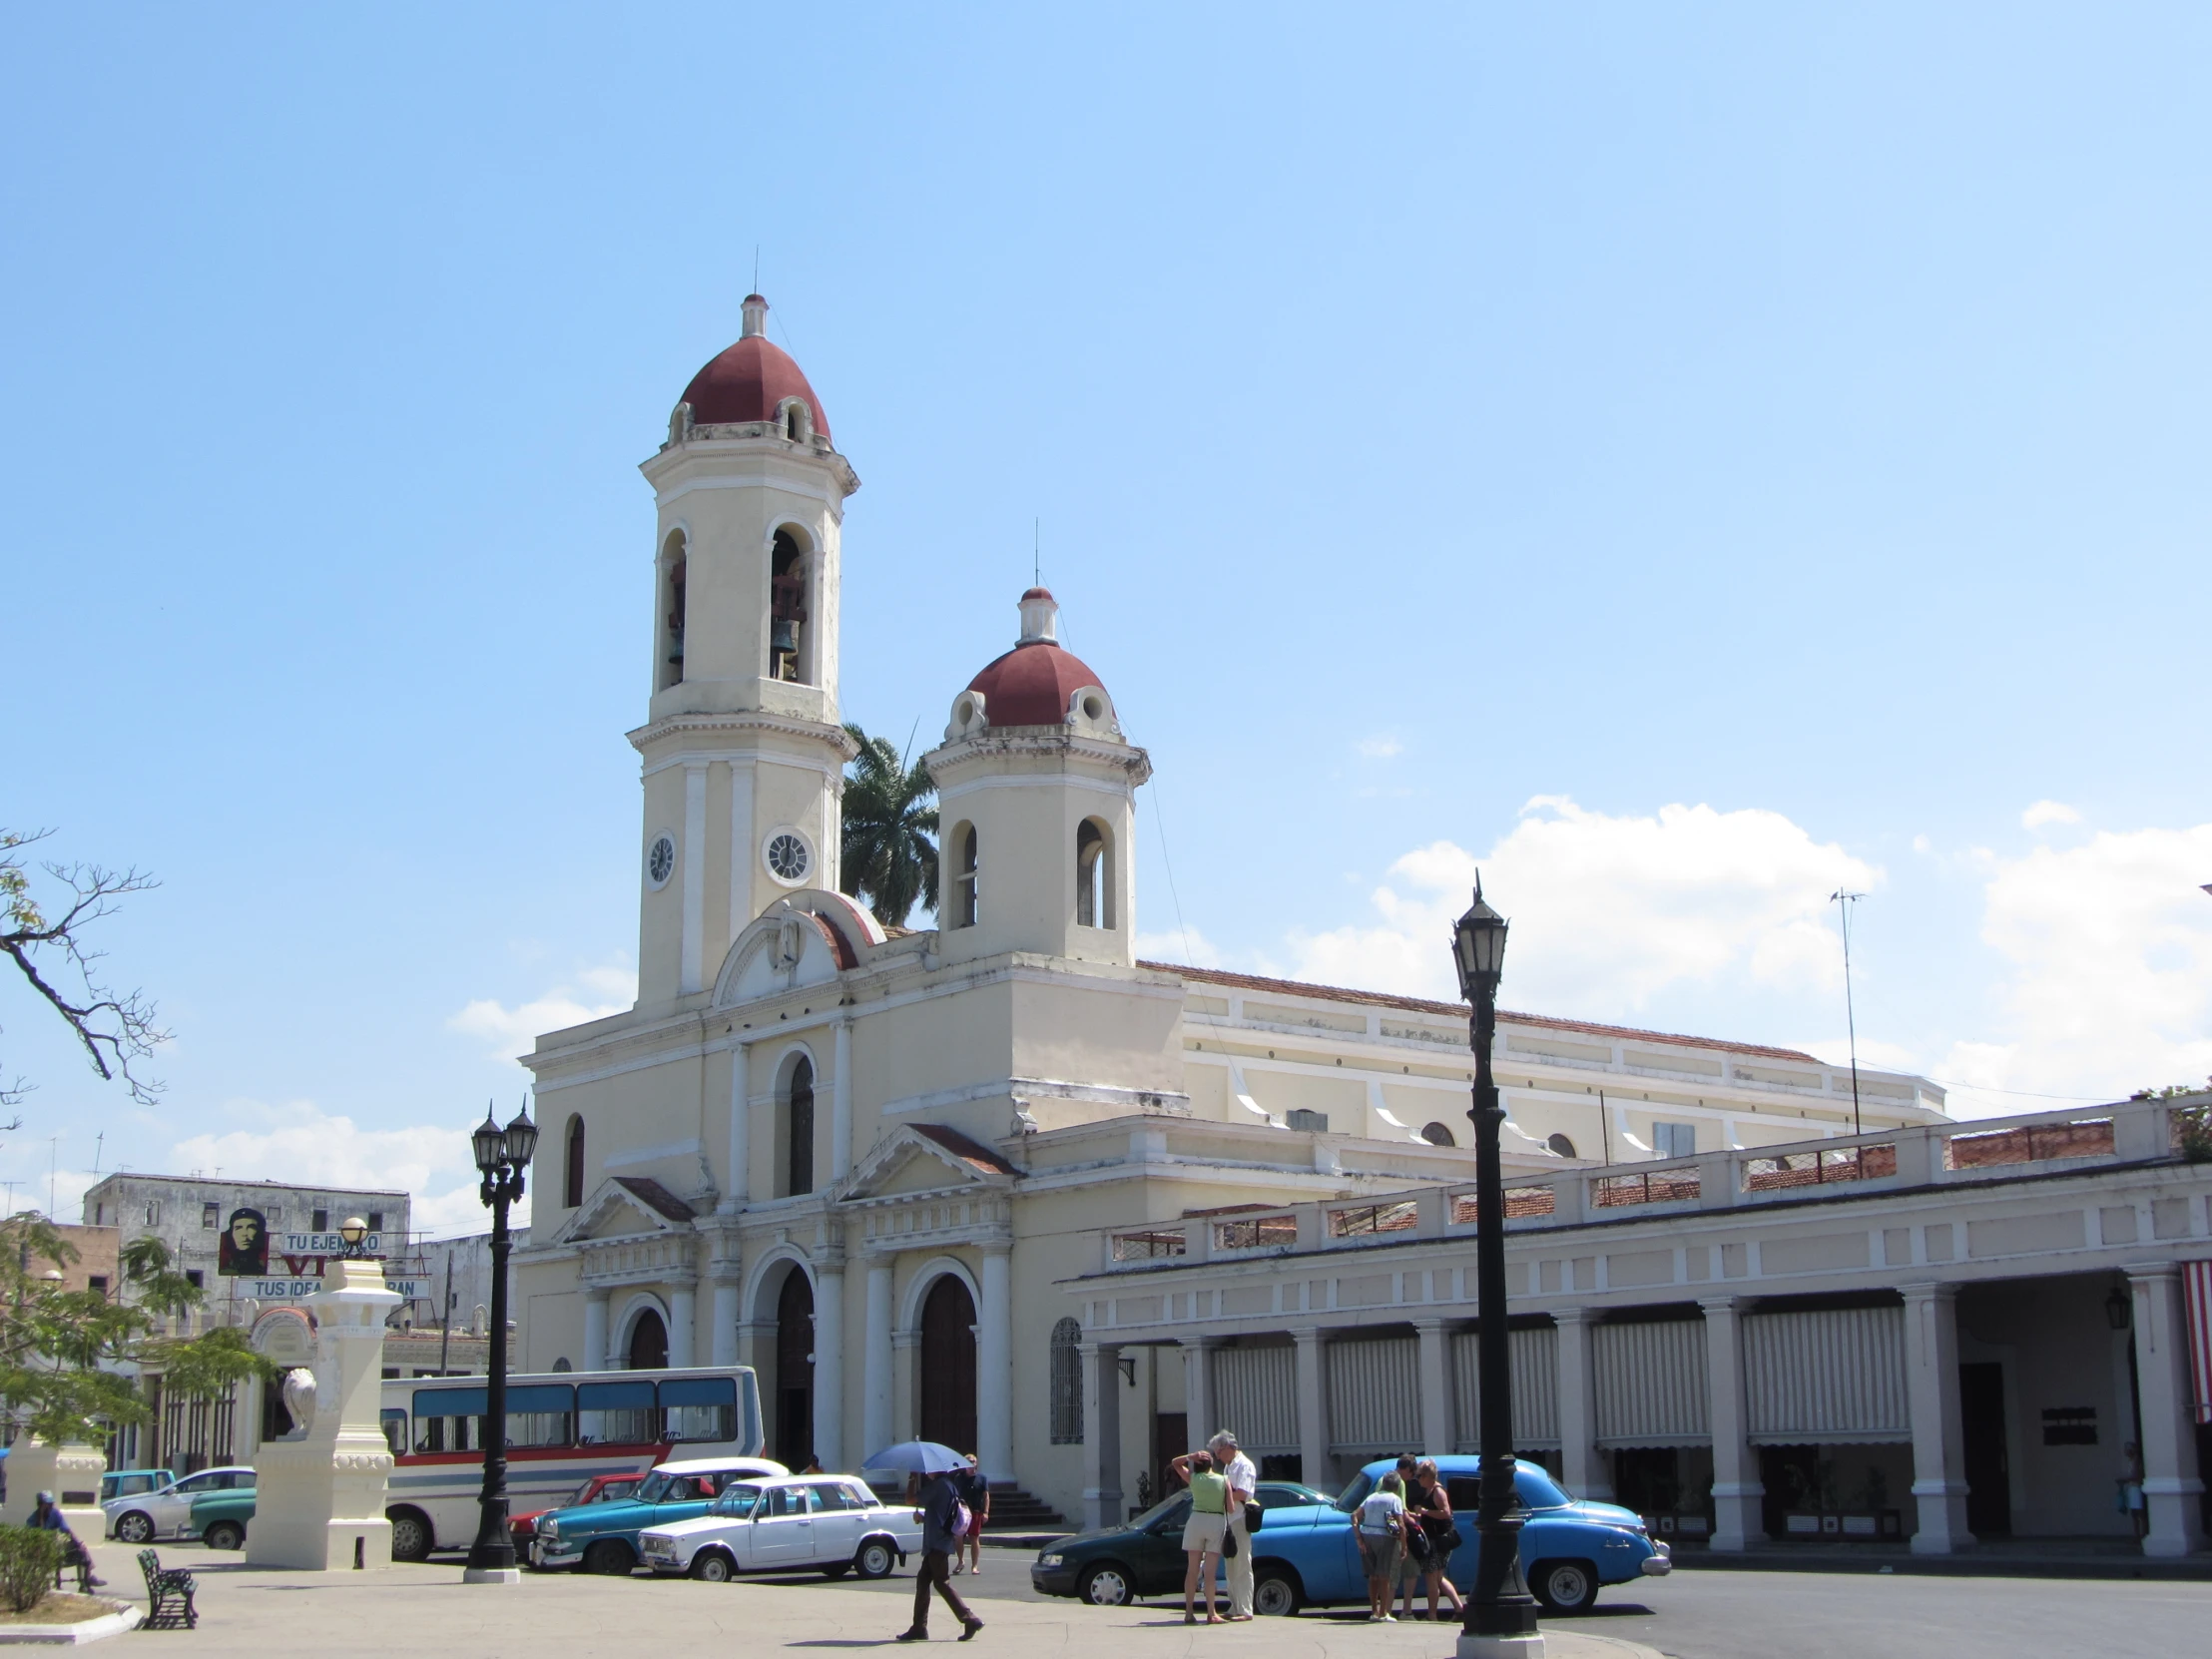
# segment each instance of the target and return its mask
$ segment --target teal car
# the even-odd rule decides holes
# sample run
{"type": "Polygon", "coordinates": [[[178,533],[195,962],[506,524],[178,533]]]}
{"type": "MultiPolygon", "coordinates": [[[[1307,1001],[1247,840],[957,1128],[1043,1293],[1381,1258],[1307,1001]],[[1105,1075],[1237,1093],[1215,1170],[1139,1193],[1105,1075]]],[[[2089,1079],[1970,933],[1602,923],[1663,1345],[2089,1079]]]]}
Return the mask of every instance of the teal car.
{"type": "Polygon", "coordinates": [[[640,1535],[645,1529],[701,1516],[730,1482],[790,1473],[782,1463],[754,1456],[676,1460],[656,1465],[632,1497],[552,1510],[538,1517],[530,1548],[531,1564],[541,1569],[565,1568],[626,1577],[641,1563],[640,1535]]]}
{"type": "Polygon", "coordinates": [[[210,1549],[243,1550],[248,1524],[256,1511],[256,1490],[250,1487],[214,1491],[193,1500],[187,1534],[200,1537],[210,1549]]]}

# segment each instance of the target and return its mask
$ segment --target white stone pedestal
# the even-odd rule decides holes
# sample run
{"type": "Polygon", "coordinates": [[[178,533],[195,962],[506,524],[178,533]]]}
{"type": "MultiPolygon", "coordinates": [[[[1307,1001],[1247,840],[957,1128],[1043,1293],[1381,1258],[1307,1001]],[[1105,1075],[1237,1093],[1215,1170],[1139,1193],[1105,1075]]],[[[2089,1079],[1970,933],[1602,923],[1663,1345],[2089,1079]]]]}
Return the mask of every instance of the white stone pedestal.
{"type": "Polygon", "coordinates": [[[0,1506],[0,1524],[23,1525],[34,1509],[39,1490],[52,1490],[68,1524],[80,1539],[97,1540],[104,1536],[105,1517],[97,1502],[101,1479],[107,1468],[104,1452],[86,1443],[72,1442],[57,1446],[26,1436],[17,1440],[7,1459],[7,1498],[0,1506]]]}
{"type": "Polygon", "coordinates": [[[378,1422],[384,1318],[403,1299],[385,1287],[381,1262],[336,1260],[327,1263],[321,1291],[306,1303],[317,1324],[315,1414],[301,1432],[261,1443],[256,1455],[257,1483],[256,1513],[248,1528],[246,1561],[253,1566],[321,1570],[384,1568],[390,1564],[390,1524],[385,1517],[386,1481],[394,1462],[378,1422]]]}

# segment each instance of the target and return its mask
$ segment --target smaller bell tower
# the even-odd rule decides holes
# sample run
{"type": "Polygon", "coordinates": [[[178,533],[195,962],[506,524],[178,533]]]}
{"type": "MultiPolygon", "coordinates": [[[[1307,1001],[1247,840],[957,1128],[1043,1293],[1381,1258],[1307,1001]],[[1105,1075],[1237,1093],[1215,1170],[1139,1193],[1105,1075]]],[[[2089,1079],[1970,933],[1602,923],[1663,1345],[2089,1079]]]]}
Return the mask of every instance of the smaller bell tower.
{"type": "Polygon", "coordinates": [[[1017,951],[1126,966],[1134,964],[1134,793],[1151,775],[1149,758],[1122,735],[1111,699],[1095,673],[1058,644],[1058,606],[1041,586],[1020,597],[1020,634],[1013,649],[983,669],[954,700],[943,744],[924,759],[939,788],[940,859],[939,951],[950,961],[1017,951]]]}
{"type": "Polygon", "coordinates": [[[641,469],[656,494],[648,719],[630,738],[643,760],[644,819],[640,852],[640,1004],[660,1003],[706,991],[730,944],[746,925],[791,890],[837,886],[842,767],[853,751],[838,718],[837,624],[842,505],[859,480],[834,447],[821,401],[793,358],[767,338],[768,301],[757,293],[744,300],[741,338],[695,374],[670,416],[666,440],[641,469]]]}

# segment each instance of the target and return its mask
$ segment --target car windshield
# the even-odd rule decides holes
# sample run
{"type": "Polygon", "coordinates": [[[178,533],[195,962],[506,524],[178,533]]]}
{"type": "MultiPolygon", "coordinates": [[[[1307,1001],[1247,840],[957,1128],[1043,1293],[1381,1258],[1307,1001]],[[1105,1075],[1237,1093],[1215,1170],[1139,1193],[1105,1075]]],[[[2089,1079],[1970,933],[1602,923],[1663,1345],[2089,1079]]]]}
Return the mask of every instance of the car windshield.
{"type": "Polygon", "coordinates": [[[694,1475],[655,1471],[646,1477],[635,1495],[639,1501],[649,1504],[695,1498],[697,1494],[697,1480],[694,1475]]]}
{"type": "MultiPolygon", "coordinates": [[[[1536,1510],[1565,1506],[1575,1501],[1541,1466],[1528,1462],[1516,1462],[1515,1479],[1516,1497],[1521,1507],[1536,1510]]],[[[1336,1507],[1346,1513],[1354,1513],[1375,1488],[1377,1475],[1363,1469],[1336,1500],[1336,1507]]],[[[1459,1481],[1471,1481],[1479,1469],[1471,1459],[1470,1466],[1464,1470],[1455,1469],[1444,1471],[1447,1480],[1453,1484],[1455,1507],[1472,1507],[1457,1504],[1456,1488],[1459,1481]]]]}
{"type": "Polygon", "coordinates": [[[735,1484],[725,1490],[712,1507],[712,1512],[718,1515],[735,1516],[745,1516],[750,1514],[761,1496],[763,1488],[749,1484],[735,1484]]]}
{"type": "Polygon", "coordinates": [[[1187,1491],[1179,1491],[1171,1494],[1128,1523],[1131,1529],[1149,1528],[1169,1515],[1171,1511],[1187,1507],[1190,1501],[1187,1491]]]}
{"type": "Polygon", "coordinates": [[[1256,1494],[1257,1501],[1265,1508],[1300,1506],[1326,1506],[1334,1501],[1326,1494],[1305,1485],[1263,1482],[1256,1494]]]}

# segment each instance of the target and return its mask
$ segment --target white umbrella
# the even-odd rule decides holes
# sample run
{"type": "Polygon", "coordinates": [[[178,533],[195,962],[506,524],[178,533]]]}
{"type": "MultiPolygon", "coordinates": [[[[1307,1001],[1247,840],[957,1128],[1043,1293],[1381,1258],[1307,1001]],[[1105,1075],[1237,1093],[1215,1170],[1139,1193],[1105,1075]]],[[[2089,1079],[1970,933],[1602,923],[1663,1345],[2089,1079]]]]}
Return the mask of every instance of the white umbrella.
{"type": "Polygon", "coordinates": [[[861,1465],[862,1471],[891,1471],[926,1475],[965,1469],[968,1465],[966,1456],[938,1442],[922,1440],[910,1440],[894,1444],[865,1459],[861,1465]]]}

